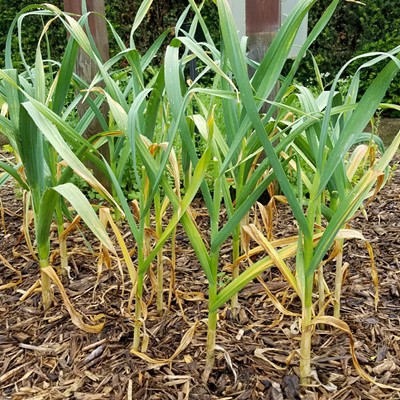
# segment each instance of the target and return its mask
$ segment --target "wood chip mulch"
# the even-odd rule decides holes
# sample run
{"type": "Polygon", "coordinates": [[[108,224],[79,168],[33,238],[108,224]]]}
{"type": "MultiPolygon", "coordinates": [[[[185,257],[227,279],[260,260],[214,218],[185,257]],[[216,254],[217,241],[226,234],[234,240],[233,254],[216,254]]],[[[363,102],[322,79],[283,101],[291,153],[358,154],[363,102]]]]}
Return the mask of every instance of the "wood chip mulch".
{"type": "MultiPolygon", "coordinates": [[[[189,345],[171,362],[161,365],[154,365],[131,354],[133,319],[128,311],[129,287],[127,272],[123,283],[117,267],[104,268],[97,285],[97,242],[91,240],[93,251],[86,247],[84,238],[77,233],[69,238],[68,245],[72,279],[62,279],[74,308],[86,316],[86,323],[94,323],[94,315],[105,314],[105,328],[98,334],[85,333],[74,326],[56,288],[54,306],[45,313],[40,310],[40,293],[36,292],[21,302],[20,298],[39,278],[38,264],[31,257],[22,234],[22,202],[11,185],[1,188],[0,196],[4,219],[0,214],[0,286],[21,280],[15,287],[0,291],[0,399],[28,399],[32,400],[79,399],[201,400],[314,399],[400,399],[399,391],[379,388],[361,378],[353,366],[349,350],[349,337],[330,327],[318,328],[313,338],[314,387],[301,389],[299,385],[299,320],[295,317],[281,316],[257,280],[250,284],[240,294],[241,311],[235,319],[228,308],[222,309],[218,326],[216,363],[207,385],[202,382],[201,375],[204,368],[207,308],[207,282],[183,232],[178,233],[175,293],[170,306],[161,317],[157,316],[154,300],[147,309],[146,332],[149,337],[147,355],[154,359],[166,359],[172,356],[188,329],[197,321],[195,333],[189,345]]],[[[357,357],[364,370],[379,382],[400,388],[400,171],[395,169],[391,180],[367,210],[368,220],[361,215],[351,223],[353,228],[360,230],[372,245],[379,277],[379,305],[376,312],[374,305],[375,290],[371,278],[371,265],[366,247],[361,241],[347,241],[345,261],[349,266],[343,288],[342,317],[354,334],[357,357]]],[[[293,312],[300,312],[298,301],[287,288],[278,271],[272,270],[262,276],[271,291],[278,299],[287,294],[286,306],[293,312]]],[[[275,216],[275,232],[278,237],[294,227],[288,208],[282,205],[275,216]]],[[[330,289],[334,280],[334,268],[332,262],[326,269],[326,279],[330,289]]],[[[229,264],[229,245],[221,257],[221,267],[229,264]]],[[[168,267],[165,276],[165,302],[168,298],[168,287],[171,274],[168,267]]],[[[204,210],[198,209],[198,223],[202,223],[204,210]]],[[[148,279],[146,295],[149,300],[151,286],[148,279]]],[[[230,274],[221,272],[221,280],[228,279],[230,274]]]]}

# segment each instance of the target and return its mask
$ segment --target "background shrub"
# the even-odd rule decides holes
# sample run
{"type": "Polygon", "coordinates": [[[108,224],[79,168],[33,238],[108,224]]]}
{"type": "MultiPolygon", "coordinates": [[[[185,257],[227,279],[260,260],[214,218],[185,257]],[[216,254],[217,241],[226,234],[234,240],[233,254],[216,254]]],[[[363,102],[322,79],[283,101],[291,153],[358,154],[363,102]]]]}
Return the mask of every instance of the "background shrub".
{"type": "MultiPolygon", "coordinates": [[[[162,32],[175,26],[176,21],[189,3],[185,0],[165,0],[154,2],[146,18],[137,31],[135,37],[135,43],[139,50],[146,51],[162,32]]],[[[105,0],[107,17],[123,40],[128,44],[131,27],[142,0],[105,0]]],[[[4,51],[8,30],[16,14],[23,8],[31,4],[38,4],[38,1],[24,0],[17,2],[11,2],[7,0],[0,0],[0,68],[4,67],[4,51]]],[[[42,28],[38,26],[38,18],[31,16],[32,22],[23,24],[23,37],[22,41],[26,59],[28,63],[33,63],[36,45],[42,28]]],[[[60,59],[65,45],[65,31],[59,23],[53,26],[49,37],[52,59],[60,59]]],[[[203,7],[203,15],[215,40],[218,41],[219,34],[218,25],[218,16],[215,4],[210,0],[203,7]]],[[[16,66],[20,60],[18,53],[18,41],[15,36],[13,46],[15,56],[16,66]]],[[[47,3],[51,3],[63,9],[63,0],[46,0],[47,3]]],[[[117,50],[110,35],[110,53],[114,54],[117,50]]],[[[173,34],[171,30],[171,39],[173,34]]]]}
{"type": "MultiPolygon", "coordinates": [[[[11,24],[17,13],[27,6],[39,3],[31,0],[21,0],[17,2],[11,2],[7,0],[0,0],[0,68],[4,68],[4,52],[6,44],[7,35],[11,24]]],[[[40,19],[35,16],[29,16],[24,19],[25,23],[22,24],[22,47],[24,51],[24,55],[28,64],[32,64],[34,60],[36,48],[43,26],[38,26],[40,19]]],[[[56,22],[51,31],[51,35],[48,35],[53,58],[59,58],[58,56],[62,54],[65,43],[65,31],[61,28],[61,24],[56,22]]],[[[12,47],[14,52],[13,57],[14,65],[16,68],[21,61],[18,52],[18,40],[16,30],[14,33],[12,47]]],[[[51,3],[61,8],[63,7],[63,0],[51,0],[47,3],[51,3]]]]}
{"type": "MultiPolygon", "coordinates": [[[[385,51],[399,45],[400,29],[400,8],[397,1],[389,0],[365,0],[365,5],[344,1],[340,2],[337,11],[327,27],[311,49],[322,73],[327,77],[327,84],[344,63],[356,55],[372,51],[385,51]]],[[[142,51],[148,48],[163,31],[174,26],[178,17],[188,4],[188,0],[165,0],[154,2],[146,19],[136,34],[136,46],[142,51]]],[[[123,39],[127,42],[129,38],[130,29],[141,0],[106,0],[106,10],[107,16],[123,39]]],[[[35,2],[31,0],[21,0],[17,2],[11,2],[7,0],[0,0],[0,67],[4,67],[4,50],[7,33],[12,20],[18,11],[24,7],[35,2]]],[[[37,25],[37,17],[34,24],[23,24],[23,46],[28,63],[33,62],[34,52],[40,30],[37,25]]],[[[59,59],[65,44],[65,32],[60,25],[56,25],[49,36],[50,46],[53,58],[59,59]]],[[[203,10],[203,14],[215,40],[219,42],[218,19],[216,8],[212,0],[207,0],[203,10]]],[[[298,74],[298,80],[304,84],[315,85],[313,65],[309,55],[304,59],[298,74]]],[[[331,0],[319,0],[312,9],[309,16],[309,28],[311,29],[329,4],[331,0]]],[[[396,78],[383,101],[400,104],[400,78],[396,78]]],[[[361,89],[366,88],[382,66],[378,65],[362,73],[361,89]]],[[[348,76],[353,74],[359,64],[354,64],[347,71],[348,76]]],[[[48,0],[52,3],[62,8],[63,0],[48,0]]],[[[117,50],[111,40],[110,47],[111,54],[117,50]]],[[[15,37],[14,50],[17,50],[17,41],[15,37]]],[[[18,64],[19,57],[16,53],[14,58],[18,64]]]]}
{"type": "MultiPolygon", "coordinates": [[[[310,49],[318,64],[321,72],[327,77],[326,81],[329,82],[345,62],[357,55],[374,51],[389,51],[400,44],[400,8],[397,1],[389,0],[364,0],[365,5],[345,1],[341,1],[333,17],[314,45],[310,49]]],[[[303,61],[298,74],[298,80],[304,84],[308,83],[315,84],[313,67],[311,57],[307,56],[303,61]]],[[[309,30],[313,27],[330,2],[329,0],[319,0],[309,14],[309,30]]],[[[384,98],[385,102],[400,104],[400,77],[396,77],[384,98]]],[[[382,63],[363,71],[361,82],[361,92],[369,86],[371,82],[376,76],[378,71],[382,68],[382,63]]],[[[347,71],[347,75],[352,75],[362,62],[355,62],[347,71]]]]}
{"type": "MultiPolygon", "coordinates": [[[[135,37],[135,43],[138,48],[143,51],[151,46],[157,37],[167,29],[174,27],[179,17],[189,3],[187,0],[165,0],[163,1],[154,1],[144,22],[137,31],[135,37]]],[[[128,42],[132,23],[137,10],[141,4],[141,0],[125,1],[118,0],[116,1],[106,0],[106,12],[107,16],[113,24],[117,31],[126,42],[128,42]]],[[[203,8],[202,13],[214,38],[218,40],[219,35],[218,28],[218,16],[216,7],[212,0],[208,0],[203,8]]]]}

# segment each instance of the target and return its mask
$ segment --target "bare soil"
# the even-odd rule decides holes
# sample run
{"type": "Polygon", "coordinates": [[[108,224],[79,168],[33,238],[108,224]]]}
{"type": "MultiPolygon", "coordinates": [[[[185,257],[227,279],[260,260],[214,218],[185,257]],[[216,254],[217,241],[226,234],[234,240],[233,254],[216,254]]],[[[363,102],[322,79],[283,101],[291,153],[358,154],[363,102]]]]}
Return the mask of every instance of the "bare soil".
{"type": "Polygon", "coordinates": [[[394,137],[400,130],[400,118],[382,118],[378,123],[378,135],[380,136],[383,141],[385,145],[389,145],[394,137]]]}
{"type": "MultiPolygon", "coordinates": [[[[205,354],[207,303],[207,281],[183,232],[179,233],[177,240],[176,282],[170,306],[160,318],[156,312],[149,278],[146,284],[147,317],[145,323],[149,344],[146,354],[153,359],[167,359],[173,355],[186,332],[193,327],[193,336],[181,353],[172,361],[155,364],[131,354],[133,319],[128,307],[130,286],[126,271],[124,282],[114,262],[111,269],[104,268],[96,285],[98,273],[98,243],[86,234],[93,250],[88,249],[81,234],[75,233],[69,238],[68,245],[72,279],[63,278],[64,285],[71,301],[88,323],[94,323],[94,315],[105,314],[105,328],[98,334],[84,333],[73,324],[56,288],[54,306],[46,312],[40,310],[40,292],[34,292],[22,302],[21,298],[39,277],[38,266],[30,254],[22,234],[22,205],[14,188],[9,184],[1,189],[0,246],[0,286],[20,281],[15,287],[0,290],[0,399],[80,399],[84,400],[105,399],[171,400],[182,399],[253,399],[342,399],[400,399],[399,391],[379,388],[358,375],[351,360],[348,335],[328,326],[317,328],[313,338],[312,358],[316,381],[312,388],[299,388],[299,321],[298,317],[282,316],[273,305],[260,282],[254,280],[240,294],[241,311],[238,318],[233,317],[228,307],[221,310],[218,326],[216,363],[207,385],[202,382],[205,354]]],[[[368,219],[361,215],[352,222],[352,227],[361,231],[373,247],[379,279],[379,304],[376,311],[374,304],[375,291],[371,277],[371,263],[364,243],[354,240],[347,242],[345,261],[349,266],[343,288],[342,317],[354,334],[357,357],[363,369],[379,382],[400,388],[400,235],[400,171],[395,170],[390,181],[366,211],[368,219]]],[[[292,313],[301,312],[298,300],[288,289],[278,271],[274,269],[261,276],[271,292],[281,301],[286,295],[286,306],[292,313]]],[[[280,204],[275,215],[275,236],[284,236],[293,232],[294,226],[289,210],[280,204]]],[[[199,202],[197,210],[197,220],[207,234],[207,217],[199,202]]],[[[229,266],[230,244],[222,249],[221,268],[229,266]]],[[[326,266],[326,281],[333,288],[334,268],[333,263],[326,266]]],[[[165,300],[167,304],[171,274],[168,267],[165,276],[165,300]]],[[[229,272],[222,272],[221,280],[229,279],[229,272]]],[[[54,231],[53,245],[56,250],[56,236],[54,231]]],[[[60,261],[54,256],[54,266],[60,261]]],[[[329,306],[326,314],[333,314],[329,306]]]]}

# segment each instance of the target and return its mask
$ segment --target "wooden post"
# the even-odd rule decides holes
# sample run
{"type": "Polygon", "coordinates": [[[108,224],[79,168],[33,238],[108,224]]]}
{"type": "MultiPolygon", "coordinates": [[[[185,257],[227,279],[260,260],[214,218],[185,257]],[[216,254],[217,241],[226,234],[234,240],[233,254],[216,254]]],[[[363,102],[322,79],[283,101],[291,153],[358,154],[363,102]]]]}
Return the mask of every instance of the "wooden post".
{"type": "Polygon", "coordinates": [[[248,50],[250,58],[258,61],[262,61],[268,47],[280,26],[280,0],[246,0],[246,34],[248,37],[248,50]]]}
{"type": "MultiPolygon", "coordinates": [[[[248,57],[252,60],[258,62],[262,61],[269,47],[281,24],[281,0],[246,0],[246,35],[248,36],[247,47],[248,57]]],[[[268,204],[271,198],[268,189],[257,199],[264,204],[268,204]]],[[[276,96],[279,91],[280,85],[277,81],[269,96],[269,100],[275,100],[276,96]]],[[[269,103],[265,102],[261,108],[259,113],[267,113],[270,107],[269,103]]],[[[264,150],[257,161],[260,162],[266,157],[264,150]]],[[[249,74],[251,77],[254,73],[253,68],[249,68],[249,74]]]]}
{"type": "MultiPolygon", "coordinates": [[[[247,47],[249,58],[257,62],[261,62],[268,48],[280,26],[281,22],[281,8],[280,6],[281,0],[246,0],[246,35],[248,36],[247,47]]],[[[280,88],[278,82],[271,94],[271,98],[274,98],[280,88]]],[[[264,113],[268,108],[268,104],[267,103],[263,108],[264,113]]],[[[254,71],[250,69],[249,74],[253,75],[254,71]]]]}
{"type": "MultiPolygon", "coordinates": [[[[107,27],[105,20],[98,15],[90,14],[88,20],[89,28],[101,58],[103,62],[109,59],[109,49],[107,27]]],[[[84,80],[89,83],[93,80],[98,71],[96,63],[81,49],[79,50],[75,67],[75,73],[84,80]]],[[[87,12],[95,12],[105,16],[105,7],[104,0],[86,0],[87,12]]],[[[82,14],[82,0],[64,0],[64,11],[80,15],[82,14]]],[[[95,117],[84,134],[84,137],[88,138],[102,132],[102,128],[97,118],[95,117]]],[[[110,183],[107,177],[93,165],[89,165],[93,170],[96,177],[107,189],[110,189],[110,183]]],[[[87,103],[78,103],[78,113],[79,117],[83,117],[89,106],[87,103]]],[[[110,158],[109,149],[107,145],[100,147],[100,151],[108,161],[110,158]]],[[[106,117],[108,111],[108,107],[105,102],[101,113],[106,117]]]]}

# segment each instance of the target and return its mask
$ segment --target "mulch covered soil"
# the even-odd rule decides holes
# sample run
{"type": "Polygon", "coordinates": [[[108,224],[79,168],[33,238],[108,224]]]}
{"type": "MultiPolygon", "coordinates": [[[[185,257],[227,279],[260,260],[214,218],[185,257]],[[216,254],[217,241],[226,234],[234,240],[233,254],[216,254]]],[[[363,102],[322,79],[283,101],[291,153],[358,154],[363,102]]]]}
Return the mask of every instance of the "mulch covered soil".
{"type": "MultiPolygon", "coordinates": [[[[62,279],[71,301],[88,323],[93,323],[93,316],[104,313],[106,325],[99,334],[86,333],[73,325],[56,287],[55,304],[46,313],[40,310],[40,292],[34,292],[23,301],[19,300],[39,277],[38,265],[31,257],[21,232],[22,220],[22,204],[11,185],[0,191],[4,224],[0,224],[0,286],[21,279],[17,286],[0,291],[0,399],[153,399],[227,399],[400,399],[399,392],[379,388],[360,377],[355,370],[349,350],[349,337],[336,329],[318,327],[313,339],[314,386],[306,389],[299,388],[299,321],[297,317],[282,316],[271,302],[260,282],[254,280],[240,295],[241,313],[234,318],[228,308],[221,310],[217,339],[216,363],[207,385],[201,379],[205,359],[207,288],[205,277],[184,234],[180,231],[177,242],[176,284],[170,307],[161,317],[157,316],[153,300],[148,307],[145,327],[149,342],[146,354],[153,359],[167,359],[173,355],[184,335],[196,323],[193,336],[188,345],[170,362],[153,364],[130,353],[133,331],[133,320],[128,307],[130,288],[126,271],[124,283],[117,267],[104,268],[96,285],[98,270],[96,252],[99,244],[88,235],[93,251],[88,248],[84,238],[78,232],[70,236],[68,243],[72,279],[62,279]]],[[[400,270],[399,266],[400,244],[400,171],[396,170],[392,179],[367,210],[368,220],[362,215],[352,222],[352,227],[360,230],[373,246],[379,278],[379,307],[375,311],[370,259],[364,243],[354,240],[347,242],[345,262],[349,265],[343,289],[342,317],[354,334],[356,353],[362,368],[381,383],[400,387],[400,270]]],[[[275,235],[282,236],[294,226],[287,206],[279,205],[275,217],[275,235]]],[[[278,271],[272,270],[262,276],[272,293],[281,300],[287,288],[278,271]]],[[[286,305],[293,312],[300,312],[299,303],[289,290],[286,305]]],[[[326,267],[326,280],[331,289],[334,278],[333,264],[326,267]]],[[[229,246],[222,249],[221,266],[229,264],[229,246]]],[[[168,269],[165,274],[165,299],[167,303],[170,274],[168,269]]],[[[197,221],[206,225],[206,218],[199,205],[197,221]]],[[[151,285],[147,279],[146,301],[150,301],[151,285]]],[[[326,313],[333,313],[330,306],[326,313]]]]}

